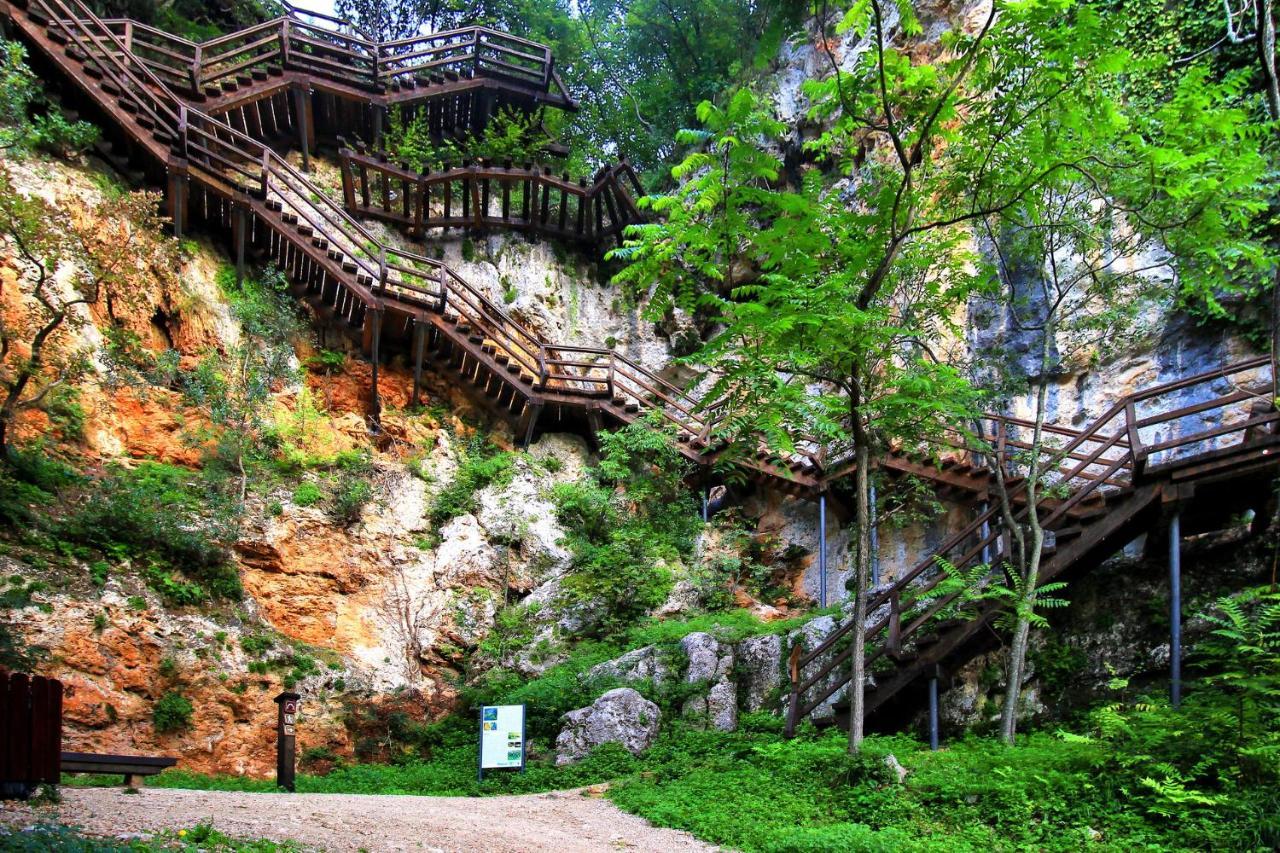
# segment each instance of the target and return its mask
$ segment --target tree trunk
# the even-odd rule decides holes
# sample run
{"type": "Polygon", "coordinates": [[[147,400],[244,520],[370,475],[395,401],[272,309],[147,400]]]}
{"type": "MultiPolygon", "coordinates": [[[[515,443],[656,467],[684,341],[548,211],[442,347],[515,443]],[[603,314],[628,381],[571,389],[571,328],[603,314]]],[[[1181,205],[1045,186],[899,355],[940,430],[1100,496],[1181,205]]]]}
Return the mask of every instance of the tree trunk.
{"type": "Polygon", "coordinates": [[[9,428],[9,417],[7,413],[0,413],[0,462],[8,462],[10,463],[14,461],[14,455],[8,440],[9,428]]]}
{"type": "Polygon", "coordinates": [[[851,703],[848,748],[851,754],[858,754],[864,736],[865,696],[865,657],[867,601],[871,559],[870,546],[871,513],[869,468],[870,454],[865,434],[859,425],[855,430],[855,476],[856,531],[854,609],[852,617],[854,623],[851,678],[849,686],[851,703]]]}
{"type": "Polygon", "coordinates": [[[1030,443],[1026,488],[1027,516],[1026,524],[1030,534],[1025,554],[1025,570],[1021,572],[1022,586],[1016,604],[1016,622],[1008,659],[1006,688],[1001,717],[1001,738],[1008,745],[1014,745],[1017,722],[1017,713],[1025,665],[1025,661],[1043,551],[1044,531],[1038,515],[1039,483],[1043,429],[1049,379],[1048,375],[1056,327],[1054,318],[1050,317],[1045,321],[1041,357],[1040,382],[1037,393],[1033,437],[1030,443]]]}

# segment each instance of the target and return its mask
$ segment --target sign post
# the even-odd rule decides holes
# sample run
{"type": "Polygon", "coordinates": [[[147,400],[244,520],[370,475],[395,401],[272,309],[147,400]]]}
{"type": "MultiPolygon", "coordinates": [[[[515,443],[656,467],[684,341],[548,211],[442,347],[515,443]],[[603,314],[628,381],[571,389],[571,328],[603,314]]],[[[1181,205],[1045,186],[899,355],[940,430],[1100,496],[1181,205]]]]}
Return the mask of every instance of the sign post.
{"type": "Polygon", "coordinates": [[[481,706],[480,713],[478,780],[483,781],[485,769],[514,769],[525,770],[525,704],[498,706],[481,706]]]}
{"type": "Polygon", "coordinates": [[[300,695],[292,692],[286,691],[279,694],[274,700],[279,706],[277,729],[277,785],[291,792],[295,792],[295,755],[296,751],[295,734],[297,715],[300,695]]]}

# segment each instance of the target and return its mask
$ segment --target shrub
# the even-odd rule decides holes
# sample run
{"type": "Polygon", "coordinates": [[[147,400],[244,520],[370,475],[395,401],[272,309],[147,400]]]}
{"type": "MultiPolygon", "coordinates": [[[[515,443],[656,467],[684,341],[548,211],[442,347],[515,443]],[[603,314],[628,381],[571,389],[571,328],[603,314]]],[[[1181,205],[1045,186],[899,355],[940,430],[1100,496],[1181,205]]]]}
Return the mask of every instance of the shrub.
{"type": "Polygon", "coordinates": [[[153,708],[153,718],[155,729],[158,733],[169,733],[186,729],[190,724],[190,719],[194,709],[190,701],[176,691],[168,691],[155,704],[153,708]]]}
{"type": "Polygon", "coordinates": [[[234,514],[220,494],[196,472],[160,463],[146,462],[133,469],[116,468],[94,483],[93,492],[85,497],[58,529],[65,538],[86,542],[108,552],[146,561],[145,578],[152,587],[169,599],[181,604],[197,604],[210,595],[238,600],[242,593],[236,572],[227,562],[230,553],[223,543],[234,536],[234,514]],[[178,566],[193,579],[184,582],[173,567],[178,566]]]}
{"type": "Polygon", "coordinates": [[[510,481],[515,456],[508,452],[498,451],[485,436],[477,434],[465,446],[460,456],[458,467],[451,481],[435,496],[428,518],[435,527],[441,526],[457,516],[473,512],[477,509],[476,492],[492,484],[503,485],[510,481]]]}
{"type": "Polygon", "coordinates": [[[566,544],[574,556],[573,570],[562,586],[562,604],[598,608],[604,612],[596,627],[604,633],[617,632],[663,601],[671,589],[672,577],[666,563],[688,557],[701,522],[694,502],[682,480],[687,467],[668,432],[654,429],[655,424],[637,423],[615,432],[601,434],[601,456],[588,482],[557,484],[552,491],[558,518],[568,533],[566,544]]]}
{"type": "Polygon", "coordinates": [[[308,481],[300,484],[295,488],[292,496],[292,500],[294,504],[300,507],[309,507],[319,502],[322,498],[323,494],[318,486],[314,483],[308,481]]]}
{"type": "Polygon", "coordinates": [[[349,524],[359,520],[364,507],[370,500],[372,496],[372,487],[367,481],[356,477],[344,477],[340,482],[335,493],[331,515],[338,522],[349,524]]]}

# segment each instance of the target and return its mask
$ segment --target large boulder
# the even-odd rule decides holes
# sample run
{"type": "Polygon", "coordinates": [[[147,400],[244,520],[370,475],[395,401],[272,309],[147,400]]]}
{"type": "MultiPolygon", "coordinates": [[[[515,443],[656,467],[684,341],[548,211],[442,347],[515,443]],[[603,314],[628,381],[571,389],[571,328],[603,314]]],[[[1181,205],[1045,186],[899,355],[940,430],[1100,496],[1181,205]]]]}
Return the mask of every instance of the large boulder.
{"type": "Polygon", "coordinates": [[[733,731],[737,726],[737,688],[732,679],[734,664],[734,646],[721,643],[713,636],[704,632],[694,632],[681,639],[681,647],[688,659],[684,682],[691,684],[708,684],[708,689],[705,694],[689,697],[682,711],[687,715],[703,717],[714,728],[724,731],[733,731]]]}
{"type": "Polygon", "coordinates": [[[630,752],[637,755],[647,749],[657,737],[659,731],[660,713],[659,707],[631,688],[619,688],[604,693],[591,706],[568,712],[563,716],[564,726],[556,741],[556,765],[565,765],[584,758],[595,748],[605,743],[619,743],[630,752]]]}

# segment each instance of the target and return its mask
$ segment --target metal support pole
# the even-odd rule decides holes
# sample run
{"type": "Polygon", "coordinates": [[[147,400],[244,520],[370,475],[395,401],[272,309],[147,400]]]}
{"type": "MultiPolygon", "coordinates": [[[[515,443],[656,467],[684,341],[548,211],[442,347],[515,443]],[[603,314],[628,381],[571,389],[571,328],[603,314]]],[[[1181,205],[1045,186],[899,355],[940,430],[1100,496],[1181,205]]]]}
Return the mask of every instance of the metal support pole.
{"type": "Polygon", "coordinates": [[[870,556],[871,582],[873,588],[880,584],[880,569],[878,523],[876,505],[876,487],[873,482],[869,486],[870,514],[870,556]]]}
{"type": "Polygon", "coordinates": [[[1181,678],[1181,659],[1182,655],[1181,642],[1181,605],[1180,514],[1175,512],[1170,521],[1169,536],[1170,596],[1170,657],[1171,679],[1170,690],[1171,704],[1175,709],[1180,706],[1182,689],[1181,678]]]}
{"type": "Polygon", "coordinates": [[[705,487],[704,488],[701,497],[701,512],[703,524],[708,523],[709,519],[709,497],[710,489],[705,487]]]}
{"type": "Polygon", "coordinates": [[[930,677],[928,686],[929,694],[929,731],[930,749],[936,751],[939,747],[939,724],[938,701],[938,677],[930,677]]]}
{"type": "MultiPolygon", "coordinates": [[[[981,526],[980,534],[984,543],[981,554],[981,559],[984,564],[990,565],[992,561],[992,556],[991,543],[986,541],[990,536],[990,522],[985,520],[981,526]]],[[[980,505],[979,514],[985,514],[989,509],[989,504],[985,502],[980,505]]]]}
{"type": "Polygon", "coordinates": [[[819,562],[820,593],[819,600],[820,606],[825,608],[828,602],[827,585],[827,566],[826,527],[826,502],[825,493],[821,493],[819,497],[819,550],[818,554],[819,562]]]}

